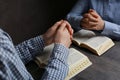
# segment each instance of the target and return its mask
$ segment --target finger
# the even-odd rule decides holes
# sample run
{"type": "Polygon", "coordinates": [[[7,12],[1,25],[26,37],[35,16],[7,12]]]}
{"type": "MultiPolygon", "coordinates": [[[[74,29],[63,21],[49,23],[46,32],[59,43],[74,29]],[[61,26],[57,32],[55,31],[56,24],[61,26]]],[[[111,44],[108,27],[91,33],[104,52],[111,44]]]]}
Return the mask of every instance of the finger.
{"type": "Polygon", "coordinates": [[[88,13],[89,12],[93,12],[94,10],[93,9],[89,9],[88,13]]]}
{"type": "Polygon", "coordinates": [[[81,24],[82,28],[84,28],[88,27],[88,24],[87,24],[83,22],[81,24]]]}
{"type": "Polygon", "coordinates": [[[98,22],[98,19],[94,17],[90,14],[86,15],[89,17],[87,17],[89,21],[98,22]]]}
{"type": "Polygon", "coordinates": [[[85,28],[90,28],[94,27],[98,25],[98,23],[93,22],[89,22],[89,24],[84,23],[81,25],[85,28]]]}
{"type": "Polygon", "coordinates": [[[90,21],[89,20],[88,18],[84,18],[81,23],[83,23],[89,26],[90,27],[95,26],[99,23],[90,21]]]}
{"type": "Polygon", "coordinates": [[[96,18],[101,17],[99,15],[95,10],[91,9],[90,8],[89,13],[96,18]]]}
{"type": "Polygon", "coordinates": [[[98,20],[89,13],[86,13],[82,16],[85,18],[87,18],[87,22],[89,19],[89,21],[98,22],[98,20]]]}
{"type": "Polygon", "coordinates": [[[66,26],[68,30],[71,35],[73,34],[73,30],[70,24],[66,21],[64,21],[66,24],[66,26]]]}
{"type": "Polygon", "coordinates": [[[99,16],[93,12],[90,13],[93,17],[98,18],[99,16]]]}
{"type": "Polygon", "coordinates": [[[89,22],[89,26],[92,27],[94,27],[95,26],[99,24],[95,22],[89,22]]]}
{"type": "Polygon", "coordinates": [[[69,33],[68,29],[65,27],[64,31],[68,32],[69,33]]]}
{"type": "Polygon", "coordinates": [[[72,36],[74,32],[73,28],[71,32],[72,32],[72,36]]]}
{"type": "Polygon", "coordinates": [[[66,27],[66,23],[62,22],[64,23],[61,23],[58,29],[58,30],[63,31],[64,31],[64,30],[66,27]]]}
{"type": "Polygon", "coordinates": [[[81,21],[81,22],[88,23],[89,21],[89,19],[87,18],[83,18],[81,21]]]}
{"type": "Polygon", "coordinates": [[[83,24],[88,24],[87,20],[86,22],[83,20],[81,20],[80,23],[81,26],[83,26],[83,24]]]}
{"type": "Polygon", "coordinates": [[[57,30],[57,29],[63,21],[64,20],[59,20],[61,21],[56,22],[52,27],[53,30],[57,30]]]}
{"type": "Polygon", "coordinates": [[[56,22],[52,27],[47,30],[46,34],[48,34],[50,32],[51,35],[55,34],[55,33],[60,25],[63,21],[64,20],[59,20],[61,21],[56,22]]]}
{"type": "Polygon", "coordinates": [[[88,14],[90,13],[86,13],[82,16],[85,18],[88,18],[88,14]]]}
{"type": "Polygon", "coordinates": [[[64,31],[65,31],[69,34],[68,38],[69,37],[71,41],[73,38],[72,34],[71,36],[67,28],[65,28],[64,31]]]}

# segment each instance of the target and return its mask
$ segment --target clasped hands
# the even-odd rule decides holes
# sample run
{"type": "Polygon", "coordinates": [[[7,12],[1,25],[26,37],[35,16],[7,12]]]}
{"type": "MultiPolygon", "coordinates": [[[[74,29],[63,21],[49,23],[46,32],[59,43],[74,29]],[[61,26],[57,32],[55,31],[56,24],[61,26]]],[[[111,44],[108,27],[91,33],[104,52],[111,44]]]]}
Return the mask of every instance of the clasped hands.
{"type": "Polygon", "coordinates": [[[87,12],[89,13],[85,13],[83,16],[83,17],[80,22],[81,27],[85,29],[92,30],[103,30],[104,28],[104,22],[97,12],[95,10],[91,9],[87,12]]]}
{"type": "Polygon", "coordinates": [[[61,20],[61,21],[56,22],[52,27],[47,30],[47,32],[42,35],[43,38],[45,42],[45,46],[49,45],[53,43],[58,43],[62,44],[68,48],[72,42],[73,29],[72,29],[70,24],[66,21],[65,20],[61,20]]]}

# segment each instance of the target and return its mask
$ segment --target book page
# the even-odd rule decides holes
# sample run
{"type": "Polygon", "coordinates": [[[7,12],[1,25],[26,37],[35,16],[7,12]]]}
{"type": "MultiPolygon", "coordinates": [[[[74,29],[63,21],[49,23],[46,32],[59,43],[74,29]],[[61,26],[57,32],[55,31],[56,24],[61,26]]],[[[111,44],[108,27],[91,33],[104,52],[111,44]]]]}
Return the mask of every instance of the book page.
{"type": "Polygon", "coordinates": [[[65,80],[68,80],[73,77],[77,74],[79,73],[91,65],[93,63],[86,57],[88,56],[86,56],[82,53],[81,52],[76,50],[77,49],[71,48],[70,49],[70,53],[68,57],[68,61],[69,69],[68,75],[65,80]]]}
{"type": "Polygon", "coordinates": [[[90,47],[91,50],[95,50],[98,55],[100,55],[104,53],[106,51],[111,47],[114,45],[113,41],[109,38],[105,36],[96,36],[91,38],[85,42],[82,43],[81,46],[85,47],[88,47],[88,50],[90,47]],[[83,44],[84,45],[82,45],[82,44],[83,44]],[[87,45],[88,46],[86,46],[86,45],[87,45]]]}
{"type": "Polygon", "coordinates": [[[51,53],[52,55],[52,49],[53,51],[54,44],[52,44],[50,45],[45,47],[43,53],[40,55],[36,57],[36,63],[40,66],[38,67],[42,67],[40,68],[46,67],[44,66],[48,64],[48,60],[49,60],[51,53]]]}
{"type": "Polygon", "coordinates": [[[74,49],[75,48],[70,48],[70,51],[68,52],[70,52],[68,60],[68,65],[71,66],[72,66],[72,63],[73,65],[76,61],[80,61],[81,60],[82,61],[85,57],[86,59],[86,56],[80,52],[74,49]]]}
{"type": "Polygon", "coordinates": [[[80,45],[81,42],[84,42],[92,37],[96,35],[93,31],[87,30],[81,29],[83,30],[77,31],[79,32],[74,33],[73,38],[73,42],[74,42],[79,45],[80,45]]]}

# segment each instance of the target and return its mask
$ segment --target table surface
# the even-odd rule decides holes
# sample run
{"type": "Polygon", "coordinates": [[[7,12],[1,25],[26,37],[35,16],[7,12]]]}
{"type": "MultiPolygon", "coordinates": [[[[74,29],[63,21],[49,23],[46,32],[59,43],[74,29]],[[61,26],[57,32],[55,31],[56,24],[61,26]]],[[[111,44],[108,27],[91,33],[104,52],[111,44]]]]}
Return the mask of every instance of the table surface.
{"type": "MultiPolygon", "coordinates": [[[[74,47],[78,50],[80,51],[88,57],[93,64],[89,67],[83,71],[81,72],[71,79],[72,80],[120,80],[120,40],[119,42],[115,42],[115,46],[114,46],[111,48],[101,56],[98,56],[87,50],[86,49],[75,46],[74,47]]],[[[42,69],[38,68],[38,66],[33,62],[32,62],[28,64],[27,67],[28,71],[31,73],[35,80],[39,80],[41,78],[42,74],[45,71],[42,69]]]]}
{"type": "Polygon", "coordinates": [[[77,50],[78,50],[85,54],[90,60],[93,64],[89,67],[77,75],[70,80],[120,80],[120,40],[119,42],[115,42],[115,46],[114,46],[111,48],[101,56],[99,56],[95,55],[90,52],[86,50],[81,48],[81,49],[77,47],[76,46],[77,50]]]}

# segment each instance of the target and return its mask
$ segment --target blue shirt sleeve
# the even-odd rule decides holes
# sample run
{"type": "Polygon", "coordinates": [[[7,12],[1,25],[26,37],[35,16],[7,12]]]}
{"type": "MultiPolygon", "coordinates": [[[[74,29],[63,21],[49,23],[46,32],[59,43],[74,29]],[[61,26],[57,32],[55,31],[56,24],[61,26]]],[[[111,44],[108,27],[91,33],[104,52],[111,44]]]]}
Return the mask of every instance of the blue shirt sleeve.
{"type": "Polygon", "coordinates": [[[69,12],[71,13],[68,13],[67,17],[66,17],[68,21],[68,23],[69,21],[71,25],[75,31],[75,32],[81,29],[80,22],[83,17],[83,14],[87,12],[89,9],[89,0],[78,0],[78,1],[71,11],[69,12]]]}
{"type": "Polygon", "coordinates": [[[107,36],[111,38],[116,40],[120,40],[120,25],[115,24],[107,21],[105,21],[105,26],[102,32],[100,33],[107,36]]]}
{"type": "Polygon", "coordinates": [[[32,38],[21,43],[16,46],[15,45],[16,51],[17,51],[19,56],[20,56],[21,59],[25,64],[32,60],[39,54],[43,51],[44,47],[44,42],[43,38],[40,37],[42,36],[37,36],[39,37],[32,38]]]}

